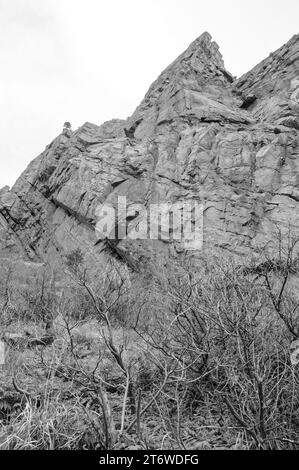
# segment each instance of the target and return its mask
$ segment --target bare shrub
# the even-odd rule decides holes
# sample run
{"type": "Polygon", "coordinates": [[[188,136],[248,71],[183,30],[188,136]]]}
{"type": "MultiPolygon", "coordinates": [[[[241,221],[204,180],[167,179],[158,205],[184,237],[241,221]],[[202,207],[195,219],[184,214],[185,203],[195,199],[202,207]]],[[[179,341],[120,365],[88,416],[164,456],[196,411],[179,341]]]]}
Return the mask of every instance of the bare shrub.
{"type": "MultiPolygon", "coordinates": [[[[176,357],[185,373],[185,379],[180,382],[180,392],[184,397],[180,403],[180,409],[187,413],[186,407],[191,398],[193,413],[195,395],[198,408],[204,409],[208,399],[209,406],[219,418],[223,413],[223,405],[225,405],[225,417],[221,420],[238,432],[245,431],[250,448],[271,449],[292,448],[297,446],[296,431],[299,417],[298,370],[290,362],[290,346],[297,333],[298,307],[292,292],[288,289],[289,269],[275,270],[271,282],[269,272],[263,273],[262,278],[251,273],[244,273],[244,268],[218,259],[212,261],[203,272],[193,272],[189,269],[180,270],[180,276],[169,276],[163,291],[163,304],[168,307],[164,316],[158,315],[157,322],[153,323],[150,330],[138,325],[138,331],[145,341],[161,355],[169,360],[176,357]]],[[[179,400],[172,389],[172,399],[178,408],[179,400]]],[[[287,267],[292,257],[290,251],[285,262],[287,267]]],[[[181,441],[178,430],[175,438],[181,441]]]]}

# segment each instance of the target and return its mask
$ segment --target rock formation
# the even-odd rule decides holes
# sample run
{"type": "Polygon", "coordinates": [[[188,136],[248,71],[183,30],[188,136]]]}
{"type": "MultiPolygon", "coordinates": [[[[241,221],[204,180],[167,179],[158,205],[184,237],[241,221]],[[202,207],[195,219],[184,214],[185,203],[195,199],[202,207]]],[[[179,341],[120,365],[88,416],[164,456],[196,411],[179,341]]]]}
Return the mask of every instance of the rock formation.
{"type": "Polygon", "coordinates": [[[208,33],[204,33],[158,77],[132,116],[126,120],[113,120],[100,126],[86,122],[79,130],[62,133],[32,162],[10,190],[6,187],[0,191],[0,254],[2,258],[22,257],[24,262],[37,263],[43,262],[60,263],[68,252],[80,247],[90,267],[112,256],[117,256],[125,266],[132,270],[163,252],[167,256],[177,256],[185,250],[181,242],[166,243],[160,240],[120,240],[109,244],[104,240],[98,240],[95,230],[97,208],[103,204],[116,206],[118,196],[126,196],[129,209],[127,223],[129,232],[140,224],[140,214],[136,209],[136,203],[146,208],[153,203],[185,201],[197,201],[204,205],[203,250],[218,247],[229,253],[242,256],[271,245],[279,228],[284,235],[299,232],[299,157],[298,142],[299,120],[299,35],[295,36],[286,44],[237,81],[225,68],[218,46],[208,33]]]}

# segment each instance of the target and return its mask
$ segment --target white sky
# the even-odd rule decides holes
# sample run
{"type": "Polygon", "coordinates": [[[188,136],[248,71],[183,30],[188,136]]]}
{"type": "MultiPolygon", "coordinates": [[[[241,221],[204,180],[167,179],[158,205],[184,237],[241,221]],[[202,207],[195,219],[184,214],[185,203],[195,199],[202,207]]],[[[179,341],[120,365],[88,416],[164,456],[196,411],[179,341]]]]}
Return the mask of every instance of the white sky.
{"type": "Polygon", "coordinates": [[[87,121],[99,124],[112,118],[125,118],[133,112],[157,76],[204,31],[209,31],[220,47],[227,69],[234,75],[240,76],[290,39],[298,30],[299,0],[52,0],[0,0],[0,104],[1,108],[0,127],[0,187],[12,184],[30,161],[41,152],[50,141],[59,134],[65,121],[70,121],[75,129],[87,121]]]}

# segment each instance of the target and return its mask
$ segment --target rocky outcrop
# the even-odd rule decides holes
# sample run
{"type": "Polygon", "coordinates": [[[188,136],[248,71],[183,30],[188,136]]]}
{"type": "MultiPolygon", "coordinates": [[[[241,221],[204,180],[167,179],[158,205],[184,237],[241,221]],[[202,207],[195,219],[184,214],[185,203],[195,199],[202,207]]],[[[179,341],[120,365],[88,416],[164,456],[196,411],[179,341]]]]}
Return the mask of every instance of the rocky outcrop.
{"type": "Polygon", "coordinates": [[[61,134],[32,162],[10,191],[5,187],[0,193],[0,213],[1,257],[21,255],[32,262],[45,261],[61,263],[65,255],[77,247],[81,248],[91,266],[100,266],[107,257],[115,256],[129,269],[133,270],[163,254],[167,256],[177,256],[186,249],[184,243],[175,240],[167,243],[161,240],[116,240],[112,243],[98,238],[95,229],[98,208],[103,204],[115,207],[119,196],[126,196],[128,207],[127,227],[129,233],[141,227],[145,216],[141,209],[155,203],[186,201],[195,201],[203,204],[203,251],[217,247],[241,256],[271,245],[279,228],[283,234],[299,232],[299,152],[298,148],[299,74],[299,36],[295,36],[285,45],[244,76],[237,80],[226,70],[218,46],[208,33],[204,33],[177,59],[168,67],[152,85],[141,104],[127,121],[114,120],[99,126],[87,122],[75,132],[61,134]]]}

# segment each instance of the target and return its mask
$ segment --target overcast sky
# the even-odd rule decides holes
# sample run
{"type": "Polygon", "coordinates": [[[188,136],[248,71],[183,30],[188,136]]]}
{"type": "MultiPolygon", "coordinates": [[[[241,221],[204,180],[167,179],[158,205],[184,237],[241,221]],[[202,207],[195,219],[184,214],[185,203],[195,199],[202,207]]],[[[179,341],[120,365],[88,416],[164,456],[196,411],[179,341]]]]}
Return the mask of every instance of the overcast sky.
{"type": "Polygon", "coordinates": [[[227,68],[233,75],[240,76],[290,39],[298,30],[299,0],[61,0],[0,0],[0,103],[1,107],[0,128],[0,187],[12,184],[30,161],[41,152],[50,141],[60,133],[64,122],[69,120],[75,129],[87,121],[99,124],[112,118],[125,118],[132,114],[151,84],[165,67],[187,48],[190,43],[205,31],[209,31],[220,47],[227,68]]]}

